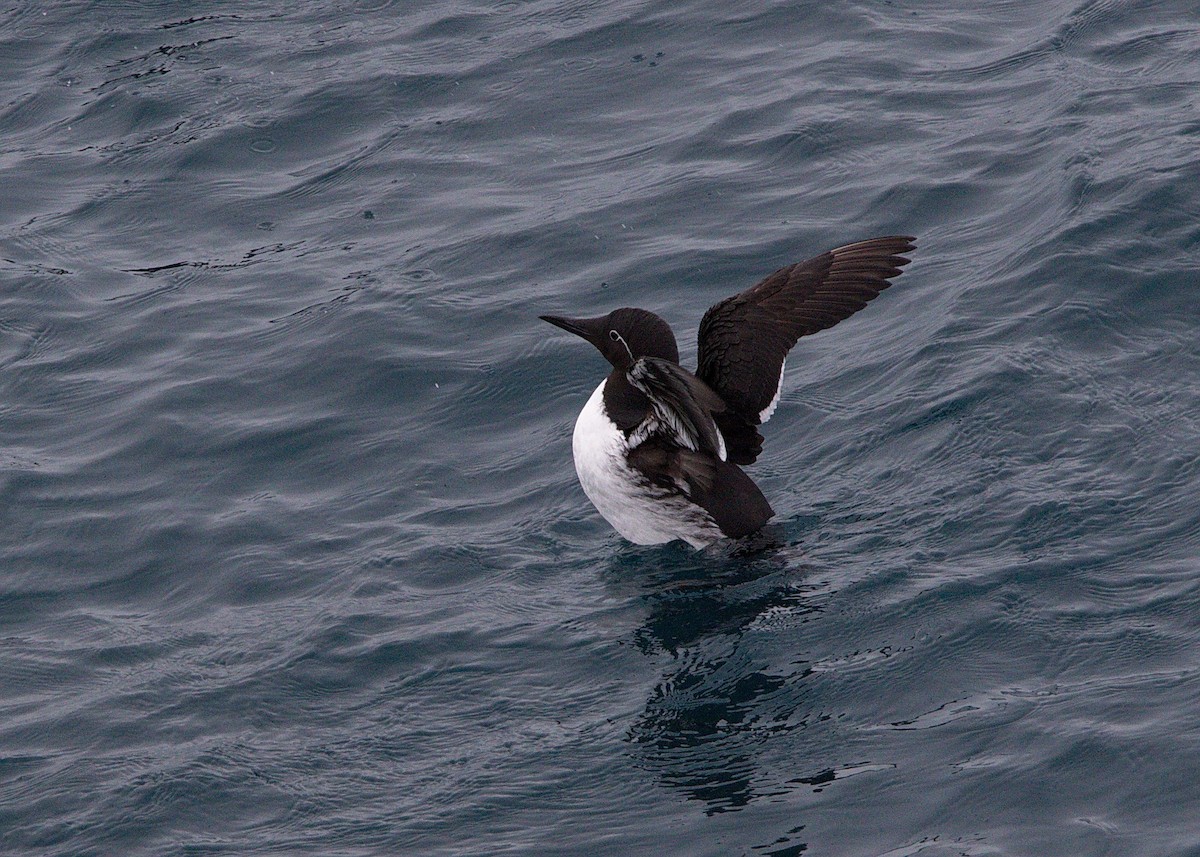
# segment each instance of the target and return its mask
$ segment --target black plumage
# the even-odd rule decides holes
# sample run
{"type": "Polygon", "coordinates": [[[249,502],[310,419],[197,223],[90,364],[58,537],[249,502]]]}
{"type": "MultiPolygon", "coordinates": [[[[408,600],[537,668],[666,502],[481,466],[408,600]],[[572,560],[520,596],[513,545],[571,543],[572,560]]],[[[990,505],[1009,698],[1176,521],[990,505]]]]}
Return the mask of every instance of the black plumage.
{"type": "Polygon", "coordinates": [[[800,337],[821,331],[852,315],[887,288],[909,259],[901,255],[914,250],[913,237],[893,236],[853,243],[776,271],[751,288],[723,300],[706,311],[699,326],[697,374],[727,403],[727,411],[716,420],[728,443],[729,459],[739,464],[752,464],[761,452],[763,438],[757,433],[761,413],[769,406],[776,395],[785,358],[800,337]]]}

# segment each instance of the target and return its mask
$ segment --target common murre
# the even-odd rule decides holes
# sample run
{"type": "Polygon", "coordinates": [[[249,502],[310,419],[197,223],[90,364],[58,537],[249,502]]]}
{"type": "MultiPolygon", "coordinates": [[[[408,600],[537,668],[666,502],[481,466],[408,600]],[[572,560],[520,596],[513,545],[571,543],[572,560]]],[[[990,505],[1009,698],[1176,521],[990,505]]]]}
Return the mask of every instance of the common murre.
{"type": "Polygon", "coordinates": [[[753,463],[761,452],[763,439],[757,428],[772,416],[781,395],[786,356],[800,337],[828,328],[863,308],[898,276],[915,246],[912,236],[889,236],[853,243],[777,270],[753,287],[711,306],[700,321],[695,374],[680,366],[678,348],[671,327],[659,316],[644,309],[620,308],[600,317],[578,319],[544,315],[539,317],[592,343],[613,367],[580,412],[573,434],[573,455],[579,482],[598,511],[625,539],[638,544],[658,544],[681,539],[700,549],[722,538],[738,538],[757,532],[775,514],[764,495],[739,466],[753,463]]]}

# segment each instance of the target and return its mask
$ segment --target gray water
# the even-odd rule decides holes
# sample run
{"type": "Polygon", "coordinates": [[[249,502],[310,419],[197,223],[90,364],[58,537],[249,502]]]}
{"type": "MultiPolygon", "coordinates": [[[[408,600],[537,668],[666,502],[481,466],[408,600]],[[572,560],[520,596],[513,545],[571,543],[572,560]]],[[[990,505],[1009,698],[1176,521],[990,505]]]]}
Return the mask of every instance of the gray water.
{"type": "Polygon", "coordinates": [[[1200,302],[1200,19],[1186,2],[826,3],[606,2],[14,3],[0,10],[0,847],[5,854],[636,855],[1200,855],[1200,302]],[[894,232],[918,236],[912,265],[863,313],[798,345],[754,476],[777,511],[769,551],[629,546],[595,513],[575,481],[569,445],[574,417],[607,368],[595,351],[535,318],[644,306],[672,321],[689,364],[703,309],[781,266],[851,241],[894,232]]]}

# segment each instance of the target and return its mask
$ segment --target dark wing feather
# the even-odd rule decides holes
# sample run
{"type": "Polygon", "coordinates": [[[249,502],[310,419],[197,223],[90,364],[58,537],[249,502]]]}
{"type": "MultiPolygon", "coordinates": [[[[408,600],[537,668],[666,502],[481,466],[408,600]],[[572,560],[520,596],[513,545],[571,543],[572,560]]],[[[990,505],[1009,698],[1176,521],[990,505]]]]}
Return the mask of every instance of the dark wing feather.
{"type": "Polygon", "coordinates": [[[739,538],[758,531],[774,514],[770,504],[750,478],[737,466],[704,453],[681,448],[662,437],[652,437],[629,452],[628,462],[654,484],[679,491],[690,500],[708,511],[724,535],[731,538],[739,538]]]}
{"type": "Polygon", "coordinates": [[[713,417],[713,412],[725,410],[726,405],[717,394],[698,378],[674,362],[654,357],[642,357],[633,363],[627,374],[630,383],[650,400],[655,425],[647,426],[647,431],[660,431],[681,447],[710,454],[720,459],[725,457],[725,445],[713,417]]]}
{"type": "Polygon", "coordinates": [[[754,427],[761,423],[760,415],[770,405],[778,390],[785,357],[800,337],[823,330],[854,314],[890,285],[909,259],[902,255],[914,249],[913,237],[892,235],[847,245],[776,271],[756,285],[709,308],[699,327],[697,376],[726,401],[728,412],[717,416],[717,423],[727,440],[729,460],[741,464],[752,463],[761,451],[762,438],[754,427]]]}

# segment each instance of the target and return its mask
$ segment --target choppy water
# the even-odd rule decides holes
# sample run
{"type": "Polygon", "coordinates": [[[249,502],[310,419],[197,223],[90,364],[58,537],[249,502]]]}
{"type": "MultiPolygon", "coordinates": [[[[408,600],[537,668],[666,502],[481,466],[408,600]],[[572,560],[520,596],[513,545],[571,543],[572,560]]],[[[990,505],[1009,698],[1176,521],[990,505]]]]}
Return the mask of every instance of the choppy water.
{"type": "Polygon", "coordinates": [[[8,854],[635,855],[1200,855],[1200,19],[1192,2],[1159,2],[849,3],[591,2],[13,3],[0,12],[0,847],[8,854]],[[776,508],[779,549],[758,555],[628,546],[592,511],[573,477],[569,436],[575,414],[605,369],[594,351],[536,320],[537,313],[599,314],[619,305],[647,306],[674,322],[688,357],[702,310],[776,267],[849,241],[894,231],[919,236],[913,265],[868,311],[798,347],[755,477],[776,508]]]}

